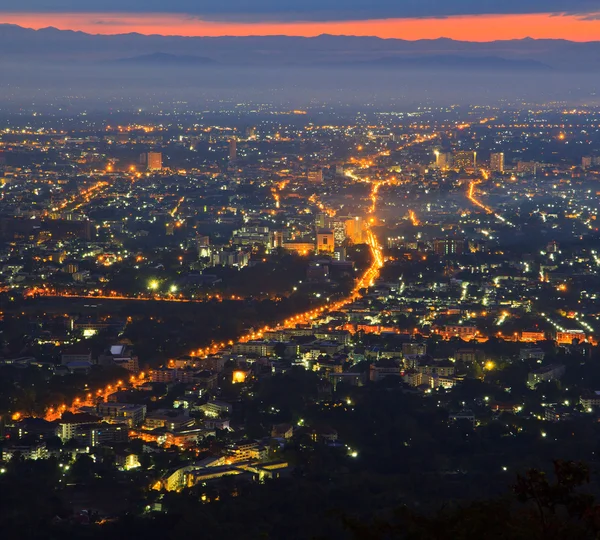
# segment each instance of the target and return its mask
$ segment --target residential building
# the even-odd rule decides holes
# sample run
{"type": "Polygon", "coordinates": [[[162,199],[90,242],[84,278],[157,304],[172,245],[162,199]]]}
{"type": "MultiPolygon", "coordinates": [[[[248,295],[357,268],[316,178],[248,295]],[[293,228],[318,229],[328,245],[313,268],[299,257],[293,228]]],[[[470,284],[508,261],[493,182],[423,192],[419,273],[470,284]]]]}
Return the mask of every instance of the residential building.
{"type": "Polygon", "coordinates": [[[531,389],[541,383],[559,379],[561,378],[565,371],[565,366],[561,364],[552,364],[529,373],[528,376],[527,384],[531,389]]]}
{"type": "Polygon", "coordinates": [[[135,427],[141,425],[146,417],[147,411],[146,405],[141,405],[121,403],[105,402],[98,404],[97,409],[99,415],[101,415],[110,422],[115,422],[124,423],[130,427],[135,427]]]}
{"type": "Polygon", "coordinates": [[[505,164],[504,153],[499,152],[497,153],[492,153],[490,157],[490,169],[492,172],[503,173],[505,168],[505,164]]]}

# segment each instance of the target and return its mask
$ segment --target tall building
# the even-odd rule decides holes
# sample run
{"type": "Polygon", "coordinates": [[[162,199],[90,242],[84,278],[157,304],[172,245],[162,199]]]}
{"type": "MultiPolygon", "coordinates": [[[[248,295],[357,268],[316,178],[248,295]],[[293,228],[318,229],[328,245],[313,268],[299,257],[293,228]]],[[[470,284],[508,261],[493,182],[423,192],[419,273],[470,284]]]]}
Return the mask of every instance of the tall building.
{"type": "Polygon", "coordinates": [[[321,169],[316,169],[308,172],[308,181],[314,183],[321,183],[323,180],[323,170],[321,169]]]}
{"type": "Polygon", "coordinates": [[[358,244],[363,243],[363,219],[359,216],[346,220],[345,225],[345,231],[346,237],[350,239],[354,244],[358,244]]]}
{"type": "Polygon", "coordinates": [[[505,163],[504,160],[504,153],[500,152],[498,153],[492,153],[490,159],[490,170],[493,172],[500,172],[500,173],[504,172],[505,163]]]}
{"type": "Polygon", "coordinates": [[[322,229],[317,232],[317,252],[326,252],[333,253],[335,248],[334,236],[334,232],[329,229],[322,229]]]}
{"type": "Polygon", "coordinates": [[[152,171],[155,170],[162,170],[162,152],[147,152],[147,169],[152,171]]]}
{"type": "Polygon", "coordinates": [[[519,161],[517,164],[517,172],[521,174],[527,174],[536,175],[538,166],[537,162],[531,162],[519,161]]]}
{"type": "Polygon", "coordinates": [[[462,254],[464,251],[464,241],[460,240],[452,239],[435,239],[434,242],[434,252],[438,255],[442,256],[447,255],[462,254]]]}
{"type": "Polygon", "coordinates": [[[284,239],[284,232],[279,230],[280,231],[273,231],[272,234],[272,247],[275,248],[279,248],[283,247],[284,239]]]}
{"type": "Polygon", "coordinates": [[[315,220],[315,225],[317,229],[327,229],[331,227],[331,220],[329,216],[325,213],[318,213],[315,220]]]}
{"type": "Polygon", "coordinates": [[[233,161],[237,159],[237,143],[236,139],[232,138],[229,142],[229,161],[233,161]]]}
{"type": "Polygon", "coordinates": [[[471,169],[476,167],[476,152],[472,151],[459,151],[454,154],[453,158],[454,168],[459,169],[471,169]]]}
{"type": "Polygon", "coordinates": [[[198,253],[199,258],[209,257],[211,253],[210,241],[210,237],[206,236],[199,236],[195,238],[196,242],[196,246],[198,253]]]}
{"type": "Polygon", "coordinates": [[[435,167],[441,169],[445,169],[449,168],[452,164],[452,156],[450,153],[438,151],[436,149],[435,154],[435,167]]]}
{"type": "Polygon", "coordinates": [[[346,237],[346,218],[336,218],[331,221],[331,227],[329,227],[333,230],[334,240],[336,245],[341,245],[345,241],[346,237]]]}
{"type": "Polygon", "coordinates": [[[593,163],[593,160],[591,156],[583,156],[582,159],[581,165],[583,169],[587,169],[591,167],[593,163]]]}

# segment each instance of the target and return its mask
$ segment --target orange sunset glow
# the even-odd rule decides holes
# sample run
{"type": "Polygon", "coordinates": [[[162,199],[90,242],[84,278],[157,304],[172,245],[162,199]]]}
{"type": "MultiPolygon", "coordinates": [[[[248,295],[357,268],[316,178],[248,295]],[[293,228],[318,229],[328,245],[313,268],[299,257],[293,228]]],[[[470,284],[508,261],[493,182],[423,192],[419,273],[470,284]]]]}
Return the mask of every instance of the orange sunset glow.
{"type": "Polygon", "coordinates": [[[14,24],[35,29],[51,26],[66,30],[77,30],[95,34],[117,34],[133,32],[152,34],[191,36],[210,36],[289,35],[309,37],[324,34],[366,36],[375,36],[383,38],[399,38],[411,40],[445,37],[469,41],[488,41],[529,37],[535,38],[562,39],[577,41],[600,41],[600,20],[588,20],[579,15],[554,14],[498,15],[478,15],[456,16],[445,18],[383,19],[347,21],[305,22],[257,22],[249,23],[205,21],[195,17],[172,14],[150,14],[78,13],[66,14],[20,13],[5,13],[0,15],[0,22],[14,24]]]}

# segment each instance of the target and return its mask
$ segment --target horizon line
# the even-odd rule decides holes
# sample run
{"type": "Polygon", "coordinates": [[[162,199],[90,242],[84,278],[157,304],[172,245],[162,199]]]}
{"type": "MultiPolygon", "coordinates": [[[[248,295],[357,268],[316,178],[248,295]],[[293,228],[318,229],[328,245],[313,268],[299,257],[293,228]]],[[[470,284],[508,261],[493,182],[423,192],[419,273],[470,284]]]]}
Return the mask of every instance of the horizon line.
{"type": "Polygon", "coordinates": [[[322,37],[372,39],[376,39],[384,41],[404,41],[409,42],[446,40],[450,41],[468,43],[492,43],[516,41],[563,41],[571,43],[600,43],[600,38],[583,41],[577,41],[566,38],[543,38],[527,36],[516,38],[494,39],[486,41],[459,39],[446,36],[417,38],[383,37],[375,35],[368,35],[323,33],[315,35],[287,34],[250,34],[238,35],[234,34],[212,35],[196,35],[174,34],[144,33],[137,31],[118,33],[95,33],[83,30],[69,29],[63,29],[52,25],[38,28],[30,27],[17,24],[0,22],[0,26],[10,26],[25,30],[36,32],[47,30],[76,33],[94,37],[113,37],[136,36],[193,39],[246,38],[287,38],[316,39],[322,37]]]}
{"type": "Polygon", "coordinates": [[[446,18],[376,19],[349,21],[309,22],[255,22],[237,23],[208,21],[171,14],[153,14],[77,13],[69,14],[15,13],[0,13],[0,24],[12,25],[35,31],[47,29],[78,32],[94,36],[125,35],[137,34],[147,36],[176,37],[270,37],[274,36],[312,38],[322,36],[345,37],[367,37],[388,40],[416,41],[445,39],[473,43],[490,43],[499,41],[532,40],[561,40],[580,43],[600,42],[600,19],[585,19],[572,15],[495,15],[455,16],[446,18]]]}

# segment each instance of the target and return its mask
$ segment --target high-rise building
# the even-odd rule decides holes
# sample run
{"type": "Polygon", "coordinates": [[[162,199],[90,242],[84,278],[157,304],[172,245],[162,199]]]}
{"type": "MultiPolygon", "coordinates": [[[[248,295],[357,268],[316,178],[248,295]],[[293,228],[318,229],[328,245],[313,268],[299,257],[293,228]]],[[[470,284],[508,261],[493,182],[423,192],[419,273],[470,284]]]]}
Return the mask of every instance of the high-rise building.
{"type": "Polygon", "coordinates": [[[441,169],[445,169],[449,168],[452,164],[452,155],[449,153],[436,150],[435,153],[435,167],[441,169]]]}
{"type": "Polygon", "coordinates": [[[533,162],[519,161],[517,164],[517,172],[521,174],[527,174],[536,175],[538,166],[537,162],[533,162]]]}
{"type": "Polygon", "coordinates": [[[334,240],[336,245],[341,245],[345,241],[346,237],[346,218],[336,218],[330,221],[332,230],[333,228],[334,240]]]}
{"type": "Polygon", "coordinates": [[[210,237],[206,236],[197,236],[196,239],[196,246],[198,253],[199,258],[209,257],[211,253],[210,241],[210,237]]]}
{"type": "Polygon", "coordinates": [[[333,253],[335,248],[334,236],[334,232],[329,229],[322,229],[317,232],[317,252],[326,252],[333,253]]]}
{"type": "Polygon", "coordinates": [[[323,170],[321,169],[316,169],[308,172],[308,181],[314,183],[321,183],[323,180],[323,170]]]}
{"type": "Polygon", "coordinates": [[[583,169],[587,169],[591,167],[593,162],[593,160],[591,156],[583,156],[582,159],[581,165],[583,169]]]}
{"type": "Polygon", "coordinates": [[[158,170],[162,170],[162,152],[147,152],[147,169],[151,171],[158,170]]]}
{"type": "Polygon", "coordinates": [[[233,161],[237,159],[237,143],[236,139],[232,138],[229,142],[229,161],[233,161]]]}
{"type": "Polygon", "coordinates": [[[476,167],[476,152],[472,151],[458,151],[453,155],[453,160],[454,168],[459,169],[471,169],[476,167]]]}
{"type": "Polygon", "coordinates": [[[318,213],[315,220],[315,225],[317,229],[326,229],[331,228],[331,220],[329,216],[325,213],[318,213]]]}
{"type": "Polygon", "coordinates": [[[280,231],[273,231],[272,236],[272,247],[275,248],[279,248],[283,247],[284,239],[284,235],[283,231],[278,230],[280,231]]]}
{"type": "Polygon", "coordinates": [[[247,127],[245,131],[247,140],[248,139],[256,139],[257,133],[256,127],[252,126],[248,127],[247,127]]]}
{"type": "Polygon", "coordinates": [[[447,255],[462,254],[464,251],[464,241],[453,239],[435,239],[434,242],[434,252],[438,255],[447,255]]]}
{"type": "Polygon", "coordinates": [[[501,173],[504,172],[504,153],[500,152],[498,153],[492,153],[490,159],[490,170],[493,172],[497,172],[501,173]]]}
{"type": "Polygon", "coordinates": [[[362,218],[357,216],[353,218],[347,219],[345,223],[345,231],[346,237],[350,239],[354,244],[358,244],[363,243],[363,222],[362,218]]]}

